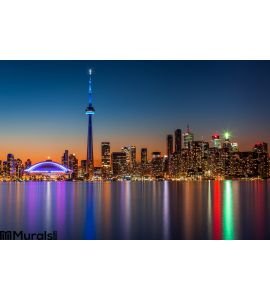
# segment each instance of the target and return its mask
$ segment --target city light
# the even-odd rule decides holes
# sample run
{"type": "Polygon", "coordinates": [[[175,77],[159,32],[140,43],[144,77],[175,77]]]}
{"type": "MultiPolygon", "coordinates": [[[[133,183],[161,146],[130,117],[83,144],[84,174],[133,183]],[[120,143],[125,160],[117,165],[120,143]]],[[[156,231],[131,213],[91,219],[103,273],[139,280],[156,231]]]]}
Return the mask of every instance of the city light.
{"type": "Polygon", "coordinates": [[[63,166],[58,163],[51,161],[45,161],[33,165],[30,167],[24,170],[27,173],[67,173],[71,172],[71,170],[63,166]]]}
{"type": "MultiPolygon", "coordinates": [[[[19,158],[15,159],[14,154],[8,153],[6,161],[0,161],[0,181],[38,180],[48,179],[51,173],[58,174],[60,180],[85,180],[89,181],[100,180],[118,181],[129,180],[153,181],[174,180],[201,180],[252,179],[266,179],[270,177],[268,146],[266,142],[256,143],[251,151],[239,151],[238,142],[232,140],[231,132],[227,130],[223,133],[223,140],[217,132],[207,139],[195,139],[195,135],[188,125],[185,131],[178,128],[163,138],[166,144],[166,153],[155,151],[149,154],[147,148],[140,148],[140,159],[137,158],[137,150],[135,145],[127,145],[115,152],[111,152],[111,145],[109,141],[101,143],[101,167],[94,166],[93,145],[93,131],[92,116],[95,112],[92,102],[92,70],[89,69],[88,104],[86,111],[88,119],[88,127],[86,159],[81,160],[80,164],[75,154],[66,150],[61,158],[61,164],[50,160],[32,165],[30,158],[24,164],[19,158]]],[[[231,183],[226,183],[225,207],[226,233],[231,238],[230,207],[231,203],[230,199],[231,183]]]]}
{"type": "Polygon", "coordinates": [[[232,181],[228,180],[226,181],[225,182],[224,194],[223,211],[223,238],[226,240],[233,240],[235,235],[234,230],[234,218],[233,211],[234,213],[233,202],[233,201],[232,181]]]}
{"type": "Polygon", "coordinates": [[[228,140],[229,140],[230,136],[230,134],[227,130],[224,134],[225,139],[228,140]]]}

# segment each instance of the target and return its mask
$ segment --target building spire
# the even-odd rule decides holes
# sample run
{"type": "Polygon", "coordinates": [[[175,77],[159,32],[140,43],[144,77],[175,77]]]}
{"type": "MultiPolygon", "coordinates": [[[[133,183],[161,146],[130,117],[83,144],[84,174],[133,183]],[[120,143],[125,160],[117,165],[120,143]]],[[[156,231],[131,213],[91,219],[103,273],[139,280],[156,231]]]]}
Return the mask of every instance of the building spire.
{"type": "Polygon", "coordinates": [[[89,74],[89,88],[88,92],[89,96],[88,95],[89,99],[89,106],[93,105],[92,104],[92,70],[91,68],[88,70],[89,74]]]}
{"type": "Polygon", "coordinates": [[[91,68],[88,71],[89,75],[89,79],[88,96],[88,107],[86,109],[86,113],[87,115],[92,114],[90,115],[95,114],[95,110],[92,103],[92,72],[93,72],[91,68]]]}

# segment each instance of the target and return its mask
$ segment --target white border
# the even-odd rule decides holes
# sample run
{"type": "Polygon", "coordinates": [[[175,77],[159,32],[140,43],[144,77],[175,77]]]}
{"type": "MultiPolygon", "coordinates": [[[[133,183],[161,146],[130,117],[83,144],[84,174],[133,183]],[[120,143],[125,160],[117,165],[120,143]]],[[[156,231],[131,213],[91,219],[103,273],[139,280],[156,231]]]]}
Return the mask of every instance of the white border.
{"type": "Polygon", "coordinates": [[[265,241],[250,242],[216,241],[94,241],[54,241],[50,242],[42,241],[7,241],[1,243],[2,262],[1,267],[1,296],[5,299],[93,299],[97,300],[102,299],[136,300],[141,299],[198,299],[219,300],[238,299],[267,299],[269,284],[268,272],[270,265],[269,259],[265,259],[269,254],[269,243],[265,241]],[[256,255],[256,248],[260,249],[256,255]]]}
{"type": "MultiPolygon", "coordinates": [[[[222,1],[213,0],[165,1],[90,0],[64,1],[49,0],[41,2],[34,0],[1,1],[0,12],[0,59],[178,59],[270,59],[269,19],[269,1],[232,0],[222,1]]],[[[1,282],[1,297],[6,300],[13,299],[131,299],[256,299],[266,299],[268,294],[269,252],[269,241],[232,242],[198,241],[155,241],[151,242],[135,241],[75,241],[41,242],[5,241],[0,243],[0,252],[2,260],[0,276],[1,282]]]]}
{"type": "Polygon", "coordinates": [[[268,59],[270,51],[269,34],[269,1],[234,0],[220,1],[214,0],[164,1],[158,0],[152,1],[138,0],[134,2],[123,0],[78,1],[60,0],[48,0],[42,3],[35,0],[14,0],[1,3],[0,20],[1,42],[1,59],[8,59],[142,59],[268,59]]]}

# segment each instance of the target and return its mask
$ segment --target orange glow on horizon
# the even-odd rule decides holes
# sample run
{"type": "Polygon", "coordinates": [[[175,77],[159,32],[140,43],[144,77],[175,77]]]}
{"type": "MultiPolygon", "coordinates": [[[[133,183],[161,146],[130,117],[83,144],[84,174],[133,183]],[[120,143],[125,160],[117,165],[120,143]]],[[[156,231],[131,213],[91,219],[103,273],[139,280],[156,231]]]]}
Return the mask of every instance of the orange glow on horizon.
{"type": "MultiPolygon", "coordinates": [[[[44,137],[44,139],[39,137],[38,142],[35,138],[29,137],[23,137],[21,136],[17,138],[7,139],[5,143],[1,147],[0,160],[6,160],[7,154],[10,153],[14,154],[15,158],[20,158],[24,162],[29,158],[34,163],[46,160],[50,157],[54,161],[61,163],[61,158],[65,150],[68,149],[70,154],[75,153],[80,165],[82,159],[86,159],[86,137],[84,140],[83,136],[72,138],[63,137],[55,138],[44,137]]],[[[103,138],[99,136],[94,136],[94,162],[95,166],[101,166],[101,141],[109,141],[111,144],[111,152],[121,151],[121,147],[129,145],[135,145],[137,149],[137,161],[140,161],[140,149],[146,147],[148,150],[148,159],[151,159],[151,153],[154,151],[159,151],[163,154],[166,154],[166,135],[156,139],[149,139],[149,137],[143,136],[125,136],[121,135],[115,137],[111,136],[103,138]]],[[[250,142],[251,139],[244,141],[240,145],[240,151],[251,151],[256,142],[257,138],[253,138],[254,142],[250,142]]]]}

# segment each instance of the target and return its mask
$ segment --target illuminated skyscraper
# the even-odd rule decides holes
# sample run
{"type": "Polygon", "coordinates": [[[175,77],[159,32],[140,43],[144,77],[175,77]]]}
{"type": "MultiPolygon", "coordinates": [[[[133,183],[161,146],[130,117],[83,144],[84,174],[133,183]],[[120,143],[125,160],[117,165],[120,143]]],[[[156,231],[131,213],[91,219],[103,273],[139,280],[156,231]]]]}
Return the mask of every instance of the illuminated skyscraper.
{"type": "Polygon", "coordinates": [[[7,172],[8,174],[6,175],[13,177],[11,176],[15,176],[16,170],[16,166],[15,159],[13,154],[8,154],[7,157],[7,172]]]}
{"type": "Polygon", "coordinates": [[[112,158],[112,167],[113,175],[116,176],[123,176],[127,175],[127,162],[126,153],[124,152],[113,152],[111,156],[112,158]]]}
{"type": "Polygon", "coordinates": [[[181,153],[182,145],[182,133],[181,129],[176,129],[175,132],[175,153],[181,154],[179,153],[181,153]]]}
{"type": "Polygon", "coordinates": [[[146,166],[147,162],[148,162],[147,159],[147,148],[142,148],[141,151],[141,164],[142,166],[146,166]]]}
{"type": "Polygon", "coordinates": [[[257,153],[268,153],[268,144],[264,142],[260,143],[255,144],[254,148],[253,149],[254,152],[257,153]]]}
{"type": "Polygon", "coordinates": [[[171,173],[172,161],[174,151],[173,150],[173,135],[167,135],[167,154],[164,158],[164,171],[168,176],[171,173]]]}
{"type": "Polygon", "coordinates": [[[102,177],[104,178],[108,178],[110,174],[111,167],[110,156],[110,142],[102,142],[101,145],[101,154],[102,172],[102,177]]]}
{"type": "Polygon", "coordinates": [[[187,130],[184,134],[184,148],[186,149],[190,149],[192,145],[192,143],[194,140],[194,135],[190,130],[189,125],[187,125],[187,130]]]}
{"type": "Polygon", "coordinates": [[[170,157],[173,153],[173,136],[171,135],[167,135],[167,156],[170,157]]]}
{"type": "Polygon", "coordinates": [[[87,161],[85,160],[81,160],[80,175],[80,177],[85,178],[87,171],[87,161]]]}
{"type": "Polygon", "coordinates": [[[269,169],[269,165],[268,148],[268,144],[264,142],[260,143],[258,143],[254,146],[253,151],[253,158],[254,164],[253,164],[255,172],[255,176],[258,176],[262,178],[266,178],[268,177],[269,169]]]}
{"type": "Polygon", "coordinates": [[[32,163],[30,159],[27,159],[26,163],[25,161],[25,169],[27,169],[31,167],[32,165],[32,163]]]}
{"type": "Polygon", "coordinates": [[[131,154],[131,168],[134,172],[134,170],[136,166],[136,146],[131,146],[130,150],[131,154]]]}
{"type": "Polygon", "coordinates": [[[23,164],[21,159],[16,159],[15,162],[15,166],[16,176],[17,178],[21,178],[23,174],[24,169],[23,164]]]}
{"type": "Polygon", "coordinates": [[[69,157],[68,150],[65,150],[65,151],[62,157],[62,165],[63,165],[68,168],[69,166],[69,157]]]}
{"type": "Polygon", "coordinates": [[[148,164],[147,153],[147,148],[141,148],[141,174],[142,176],[146,175],[147,171],[148,164]]]}
{"type": "Polygon", "coordinates": [[[190,176],[191,175],[199,176],[203,175],[203,169],[205,168],[208,157],[209,143],[202,141],[193,141],[189,155],[190,160],[187,162],[189,163],[188,168],[191,172],[190,176]]]}
{"type": "Polygon", "coordinates": [[[160,152],[152,152],[152,159],[151,163],[152,171],[152,176],[158,178],[163,176],[163,159],[160,152]]]}
{"type": "Polygon", "coordinates": [[[230,138],[231,136],[229,132],[225,132],[224,135],[224,141],[223,146],[222,144],[223,149],[228,149],[228,151],[231,151],[232,149],[232,143],[230,142],[230,138]]]}
{"type": "Polygon", "coordinates": [[[70,154],[68,159],[69,161],[69,169],[72,170],[72,178],[76,179],[78,176],[78,159],[77,159],[75,154],[70,154]]]}
{"type": "Polygon", "coordinates": [[[237,142],[233,142],[232,141],[231,146],[233,152],[238,152],[239,151],[239,147],[237,142]]]}
{"type": "Polygon", "coordinates": [[[136,166],[136,146],[124,146],[126,147],[122,147],[122,152],[124,152],[126,154],[127,166],[129,170],[129,171],[133,172],[136,166]]]}
{"type": "Polygon", "coordinates": [[[92,120],[92,115],[96,114],[95,113],[95,110],[92,104],[92,81],[91,74],[92,76],[92,71],[90,68],[89,73],[89,85],[88,102],[88,106],[85,111],[86,115],[88,115],[88,129],[87,148],[87,168],[88,176],[90,179],[93,175],[94,167],[93,146],[93,139],[92,120]]]}
{"type": "Polygon", "coordinates": [[[219,149],[223,148],[222,147],[222,144],[219,134],[215,133],[217,134],[214,134],[212,135],[212,139],[213,147],[219,149]]]}
{"type": "Polygon", "coordinates": [[[2,175],[5,177],[9,176],[8,163],[7,161],[3,161],[2,175]]]}

